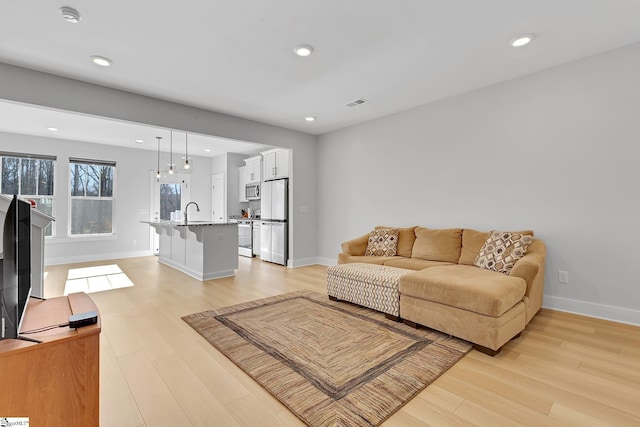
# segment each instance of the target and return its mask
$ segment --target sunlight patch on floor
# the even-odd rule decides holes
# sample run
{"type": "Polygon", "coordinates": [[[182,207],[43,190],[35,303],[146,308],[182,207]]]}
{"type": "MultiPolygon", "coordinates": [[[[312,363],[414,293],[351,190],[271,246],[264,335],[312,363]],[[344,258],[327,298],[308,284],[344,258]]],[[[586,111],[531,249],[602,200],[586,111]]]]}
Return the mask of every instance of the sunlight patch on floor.
{"type": "Polygon", "coordinates": [[[116,264],[110,265],[70,269],[65,284],[64,295],[79,292],[90,293],[99,292],[134,286],[134,284],[116,264]]]}

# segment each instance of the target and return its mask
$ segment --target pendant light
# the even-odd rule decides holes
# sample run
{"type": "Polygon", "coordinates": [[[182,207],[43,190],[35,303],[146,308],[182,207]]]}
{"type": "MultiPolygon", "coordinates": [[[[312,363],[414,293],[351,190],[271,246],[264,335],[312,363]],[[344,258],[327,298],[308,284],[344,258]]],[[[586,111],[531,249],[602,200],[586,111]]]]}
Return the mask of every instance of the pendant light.
{"type": "Polygon", "coordinates": [[[190,169],[189,157],[188,156],[188,133],[185,133],[185,158],[184,169],[186,170],[190,169]]]}
{"type": "Polygon", "coordinates": [[[160,176],[161,178],[160,163],[160,145],[162,137],[156,137],[157,139],[157,166],[156,177],[159,182],[160,176]]]}
{"type": "Polygon", "coordinates": [[[174,173],[173,166],[173,152],[172,148],[173,142],[173,131],[170,131],[170,161],[169,174],[173,174],[174,173]]]}

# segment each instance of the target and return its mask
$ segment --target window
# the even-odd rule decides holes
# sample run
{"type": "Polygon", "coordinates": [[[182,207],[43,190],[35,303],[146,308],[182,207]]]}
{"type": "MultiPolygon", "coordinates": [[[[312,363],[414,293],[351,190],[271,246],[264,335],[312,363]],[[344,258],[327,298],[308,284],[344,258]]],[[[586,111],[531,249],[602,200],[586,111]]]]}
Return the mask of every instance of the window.
{"type": "MultiPolygon", "coordinates": [[[[50,216],[54,216],[54,173],[56,157],[50,156],[0,152],[1,163],[0,182],[0,193],[7,195],[19,195],[24,199],[32,199],[36,201],[36,209],[50,216]]],[[[49,224],[45,230],[45,236],[52,236],[52,224],[49,224]]]]}
{"type": "Polygon", "coordinates": [[[171,213],[181,209],[181,201],[182,185],[174,183],[162,183],[160,186],[160,220],[171,220],[171,213]]]}
{"type": "Polygon", "coordinates": [[[79,235],[113,234],[114,175],[116,163],[101,161],[70,158],[70,235],[79,235]]]}

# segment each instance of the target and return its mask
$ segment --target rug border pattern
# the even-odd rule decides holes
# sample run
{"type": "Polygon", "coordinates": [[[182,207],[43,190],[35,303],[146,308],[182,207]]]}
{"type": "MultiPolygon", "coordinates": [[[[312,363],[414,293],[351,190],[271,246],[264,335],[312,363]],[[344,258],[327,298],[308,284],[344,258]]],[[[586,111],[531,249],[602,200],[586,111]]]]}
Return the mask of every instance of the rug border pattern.
{"type": "Polygon", "coordinates": [[[261,385],[305,423],[312,426],[379,425],[430,384],[471,350],[471,344],[467,342],[430,329],[422,328],[417,330],[403,324],[396,323],[384,318],[384,314],[362,307],[343,302],[329,301],[327,296],[311,291],[297,291],[188,315],[181,318],[212,345],[261,385]],[[414,351],[403,357],[401,363],[393,364],[365,381],[349,388],[349,392],[326,395],[324,390],[277,356],[269,353],[240,335],[223,322],[228,315],[243,310],[251,310],[266,304],[273,304],[295,298],[303,298],[331,309],[338,310],[396,330],[405,336],[418,337],[424,342],[429,341],[421,351],[414,351]],[[417,369],[421,372],[419,379],[410,373],[417,369]],[[406,366],[412,368],[407,373],[406,366]]]}

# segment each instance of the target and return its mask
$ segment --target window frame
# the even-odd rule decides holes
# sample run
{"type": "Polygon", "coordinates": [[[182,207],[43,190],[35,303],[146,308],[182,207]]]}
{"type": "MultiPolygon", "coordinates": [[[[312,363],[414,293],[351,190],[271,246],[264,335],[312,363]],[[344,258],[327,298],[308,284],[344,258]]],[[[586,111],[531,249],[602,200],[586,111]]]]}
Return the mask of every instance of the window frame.
{"type": "MultiPolygon", "coordinates": [[[[116,212],[116,187],[117,165],[115,161],[110,161],[90,159],[73,158],[69,158],[69,164],[67,169],[68,199],[68,216],[67,237],[73,239],[106,239],[113,238],[116,234],[116,226],[115,222],[116,212]],[[103,233],[72,233],[73,227],[73,200],[98,201],[111,201],[111,232],[103,233]],[[113,167],[111,196],[101,196],[102,187],[100,181],[98,184],[98,196],[72,196],[73,189],[71,184],[72,174],[72,167],[76,164],[81,164],[93,166],[102,166],[113,167]]],[[[84,192],[87,193],[87,187],[85,184],[84,192]]]]}
{"type": "MultiPolygon", "coordinates": [[[[46,155],[41,154],[10,152],[0,151],[0,194],[9,195],[2,192],[2,176],[1,172],[2,168],[2,159],[9,157],[14,158],[19,160],[18,171],[18,189],[17,193],[20,198],[25,199],[31,199],[36,200],[36,210],[44,214],[55,218],[56,214],[56,186],[57,156],[46,155]],[[27,160],[52,161],[52,193],[51,195],[44,195],[36,194],[34,195],[21,193],[23,187],[21,170],[23,160],[27,160]],[[38,201],[44,199],[51,201],[51,213],[46,212],[38,208],[38,201]]],[[[51,229],[51,234],[45,236],[46,240],[56,236],[56,223],[53,221],[46,227],[51,229]]],[[[40,183],[39,178],[39,173],[40,169],[38,169],[38,176],[36,179],[36,192],[38,192],[40,183]]],[[[37,167],[40,168],[40,163],[37,167]]]]}

